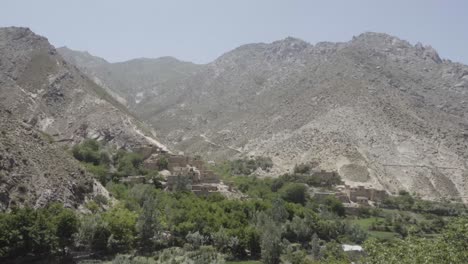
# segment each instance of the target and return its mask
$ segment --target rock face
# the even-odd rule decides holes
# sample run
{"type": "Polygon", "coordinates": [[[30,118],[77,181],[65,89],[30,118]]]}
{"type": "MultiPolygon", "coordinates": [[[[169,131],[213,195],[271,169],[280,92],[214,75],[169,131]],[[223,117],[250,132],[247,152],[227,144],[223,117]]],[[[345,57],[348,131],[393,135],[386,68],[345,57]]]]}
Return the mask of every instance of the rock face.
{"type": "Polygon", "coordinates": [[[93,190],[93,183],[92,176],[85,171],[76,160],[75,160],[59,146],[51,142],[51,138],[24,122],[16,119],[12,113],[0,106],[0,119],[1,123],[0,134],[0,212],[17,205],[28,205],[34,207],[41,207],[51,202],[61,202],[67,207],[76,207],[83,203],[86,197],[92,196],[93,190]]]}
{"type": "Polygon", "coordinates": [[[148,129],[102,88],[93,82],[74,66],[65,62],[45,38],[37,35],[25,28],[0,28],[0,118],[1,122],[0,149],[0,209],[6,209],[13,204],[25,204],[33,206],[42,206],[52,201],[60,201],[69,206],[77,206],[89,194],[93,192],[92,178],[63,149],[63,145],[70,145],[87,138],[94,138],[118,147],[131,148],[149,144],[163,146],[152,137],[152,131],[148,129]]]}
{"type": "Polygon", "coordinates": [[[0,87],[1,91],[0,104],[13,113],[15,117],[53,136],[56,141],[78,142],[85,138],[94,138],[108,142],[118,147],[125,147],[130,148],[144,144],[159,144],[152,136],[152,132],[133,116],[130,112],[103,89],[79,71],[76,67],[65,62],[53,46],[51,46],[45,38],[37,35],[25,28],[13,28],[0,28],[0,87]]]}
{"type": "MultiPolygon", "coordinates": [[[[275,173],[287,172],[297,163],[311,162],[326,170],[337,170],[349,184],[370,185],[392,191],[403,189],[417,193],[426,198],[452,198],[468,200],[468,66],[442,60],[433,48],[419,44],[414,46],[403,40],[381,33],[365,33],[345,43],[319,43],[314,46],[299,39],[289,38],[269,44],[251,44],[242,46],[223,55],[212,63],[200,65],[193,75],[181,80],[167,89],[163,85],[154,87],[153,97],[149,96],[133,108],[136,114],[156,127],[163,141],[180,150],[216,159],[229,158],[238,155],[262,155],[272,157],[275,164],[275,173]]],[[[117,89],[107,82],[109,89],[117,89]]]]}

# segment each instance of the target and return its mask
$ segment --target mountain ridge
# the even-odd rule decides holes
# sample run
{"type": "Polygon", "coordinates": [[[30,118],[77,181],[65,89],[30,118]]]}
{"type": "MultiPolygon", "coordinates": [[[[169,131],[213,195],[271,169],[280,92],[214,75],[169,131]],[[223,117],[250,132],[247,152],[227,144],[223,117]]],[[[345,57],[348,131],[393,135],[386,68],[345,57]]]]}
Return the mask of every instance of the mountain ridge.
{"type": "Polygon", "coordinates": [[[467,113],[468,66],[440,58],[433,48],[419,43],[413,44],[384,33],[366,32],[346,42],[320,42],[314,45],[292,37],[270,43],[247,44],[226,53],[200,68],[188,78],[176,81],[169,87],[154,87],[151,93],[131,110],[155,128],[167,144],[176,149],[218,160],[245,155],[260,155],[272,157],[275,165],[270,175],[290,172],[296,163],[314,163],[321,169],[338,171],[347,183],[383,188],[393,192],[404,189],[430,199],[466,197],[468,193],[467,150],[468,119],[467,113]]]}

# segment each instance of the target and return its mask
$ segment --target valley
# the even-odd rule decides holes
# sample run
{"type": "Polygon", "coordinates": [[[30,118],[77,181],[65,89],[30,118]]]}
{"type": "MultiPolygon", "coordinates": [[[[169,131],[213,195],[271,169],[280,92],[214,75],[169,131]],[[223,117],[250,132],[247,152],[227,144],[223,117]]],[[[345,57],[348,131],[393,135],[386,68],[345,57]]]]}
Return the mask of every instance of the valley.
{"type": "Polygon", "coordinates": [[[168,57],[153,59],[144,58],[112,63],[91,54],[52,46],[47,39],[26,28],[0,28],[0,260],[4,263],[123,263],[127,264],[154,263],[264,263],[268,264],[355,263],[463,263],[468,257],[468,209],[468,119],[467,112],[468,66],[441,58],[432,47],[409,42],[387,34],[370,32],[359,35],[346,42],[321,42],[313,44],[291,37],[270,43],[247,44],[229,51],[208,64],[197,64],[168,57]]]}

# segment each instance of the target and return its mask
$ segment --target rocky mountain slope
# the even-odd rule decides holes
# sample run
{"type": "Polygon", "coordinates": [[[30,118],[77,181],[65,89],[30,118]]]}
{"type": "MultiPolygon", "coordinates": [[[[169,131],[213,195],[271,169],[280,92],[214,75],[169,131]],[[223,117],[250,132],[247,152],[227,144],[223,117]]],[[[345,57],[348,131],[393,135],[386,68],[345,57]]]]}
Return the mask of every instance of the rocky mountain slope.
{"type": "MultiPolygon", "coordinates": [[[[213,62],[199,67],[194,74],[172,84],[170,89],[160,86],[154,87],[153,96],[148,96],[133,108],[138,115],[156,128],[165,142],[180,150],[218,159],[240,155],[260,155],[272,157],[275,164],[274,173],[286,172],[299,163],[314,163],[321,169],[337,170],[347,183],[372,186],[393,191],[405,189],[427,198],[452,198],[468,200],[468,66],[441,59],[433,48],[419,44],[414,45],[386,34],[365,33],[345,43],[319,43],[314,46],[299,39],[289,38],[269,44],[251,44],[242,46],[225,54],[213,62]]],[[[109,84],[110,89],[118,90],[109,84]]],[[[134,93],[129,87],[128,93],[134,93]]]]}
{"type": "Polygon", "coordinates": [[[40,206],[50,201],[61,201],[67,205],[74,206],[83,201],[85,195],[93,191],[92,180],[74,160],[62,149],[63,145],[71,145],[80,141],[84,138],[94,138],[118,147],[131,148],[151,144],[166,148],[153,138],[151,131],[103,89],[83,74],[74,66],[65,62],[46,38],[37,35],[25,28],[0,28],[0,113],[2,134],[0,136],[0,173],[1,177],[0,188],[0,207],[4,209],[10,206],[12,202],[40,206]]]}
{"type": "Polygon", "coordinates": [[[13,113],[14,116],[53,136],[55,141],[79,142],[82,138],[89,137],[104,140],[119,147],[131,147],[143,144],[160,144],[152,138],[152,133],[122,105],[118,102],[103,89],[80,72],[76,67],[65,62],[46,38],[37,35],[25,28],[1,28],[0,33],[0,54],[1,58],[0,71],[0,104],[13,113]]]}
{"type": "Polygon", "coordinates": [[[49,136],[35,129],[29,124],[15,118],[12,112],[0,106],[1,133],[0,138],[0,212],[13,206],[26,204],[33,207],[41,207],[51,202],[60,202],[69,207],[76,207],[84,202],[85,198],[93,195],[93,177],[88,173],[61,147],[52,143],[49,136]]]}
{"type": "Polygon", "coordinates": [[[130,108],[134,108],[148,97],[156,97],[165,90],[173,88],[175,84],[191,76],[197,72],[199,66],[193,63],[180,61],[172,57],[165,57],[154,59],[141,58],[119,63],[110,63],[101,58],[93,56],[87,52],[74,51],[66,47],[61,47],[56,50],[69,62],[76,65],[94,81],[106,89],[111,94],[123,104],[130,108]]]}

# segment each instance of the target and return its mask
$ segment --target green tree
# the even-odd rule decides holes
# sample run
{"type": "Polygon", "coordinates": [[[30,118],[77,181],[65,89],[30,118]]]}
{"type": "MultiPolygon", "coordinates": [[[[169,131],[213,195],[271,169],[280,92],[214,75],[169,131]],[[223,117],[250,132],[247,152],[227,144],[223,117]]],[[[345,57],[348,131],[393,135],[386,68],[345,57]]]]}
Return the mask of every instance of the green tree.
{"type": "Polygon", "coordinates": [[[333,196],[330,196],[325,199],[324,203],[329,211],[334,213],[339,216],[345,216],[345,209],[341,201],[337,199],[337,198],[333,196]]]}
{"type": "Polygon", "coordinates": [[[272,206],[270,210],[270,213],[272,220],[278,223],[282,223],[286,221],[288,219],[289,215],[289,214],[286,208],[284,200],[277,198],[272,201],[272,206]]]}
{"type": "Polygon", "coordinates": [[[103,220],[108,223],[109,230],[112,234],[113,244],[114,250],[128,250],[132,248],[135,239],[135,235],[136,231],[135,228],[137,220],[137,214],[125,208],[121,207],[115,207],[103,214],[103,220]]]}
{"type": "Polygon", "coordinates": [[[403,239],[399,239],[383,242],[373,239],[368,240],[364,243],[364,247],[367,254],[366,262],[380,264],[404,264],[441,263],[449,263],[460,264],[465,263],[468,258],[468,219],[461,218],[453,221],[444,231],[442,235],[431,239],[412,236],[403,239]]]}
{"type": "Polygon", "coordinates": [[[73,239],[75,234],[78,232],[79,224],[79,220],[75,213],[71,210],[62,208],[59,212],[54,218],[54,224],[56,228],[56,235],[58,239],[58,244],[61,249],[63,253],[66,253],[66,248],[72,246],[74,241],[73,239]]]}
{"type": "Polygon", "coordinates": [[[145,253],[149,253],[155,250],[157,244],[158,238],[161,228],[159,220],[159,213],[157,207],[156,201],[153,195],[149,195],[146,199],[143,204],[142,211],[138,219],[137,224],[138,242],[140,250],[145,253]]]}
{"type": "Polygon", "coordinates": [[[82,216],[80,222],[80,226],[77,233],[75,237],[75,241],[78,248],[92,251],[103,252],[107,251],[107,244],[108,240],[111,235],[111,231],[110,231],[107,223],[105,222],[100,214],[94,215],[86,215],[82,216]]]}
{"type": "Polygon", "coordinates": [[[34,220],[34,224],[30,227],[29,232],[29,238],[31,241],[32,246],[31,247],[31,253],[38,255],[47,255],[52,253],[56,246],[57,241],[56,237],[54,233],[54,226],[43,210],[34,212],[36,215],[34,220]]]}
{"type": "Polygon", "coordinates": [[[266,264],[280,264],[280,256],[282,251],[281,236],[281,228],[278,228],[277,224],[272,221],[267,221],[262,228],[261,243],[261,253],[262,261],[266,264]]]}
{"type": "Polygon", "coordinates": [[[306,245],[309,240],[311,239],[313,231],[310,225],[307,224],[306,219],[298,217],[299,216],[294,216],[292,220],[293,221],[288,222],[287,228],[293,232],[294,236],[294,240],[305,245],[306,245]]]}
{"type": "Polygon", "coordinates": [[[197,231],[193,233],[191,232],[188,233],[186,237],[186,241],[191,245],[193,249],[197,250],[206,243],[207,239],[208,238],[204,236],[197,231]]]}
{"type": "Polygon", "coordinates": [[[320,239],[319,239],[317,234],[315,232],[312,236],[310,243],[310,249],[311,255],[313,259],[318,260],[320,256],[320,239]]]}
{"type": "Polygon", "coordinates": [[[298,183],[287,183],[279,190],[281,197],[285,200],[289,202],[301,204],[304,205],[307,199],[307,188],[304,184],[298,183]]]}

